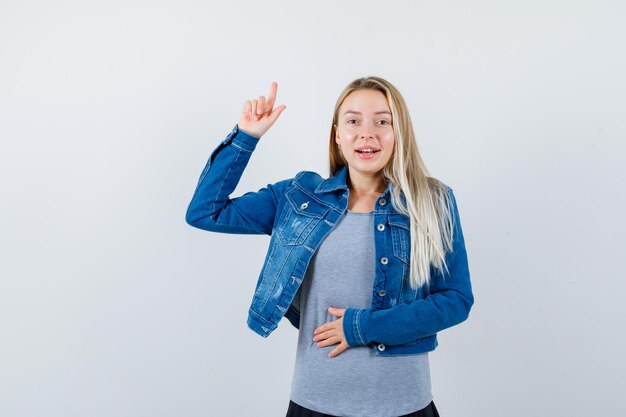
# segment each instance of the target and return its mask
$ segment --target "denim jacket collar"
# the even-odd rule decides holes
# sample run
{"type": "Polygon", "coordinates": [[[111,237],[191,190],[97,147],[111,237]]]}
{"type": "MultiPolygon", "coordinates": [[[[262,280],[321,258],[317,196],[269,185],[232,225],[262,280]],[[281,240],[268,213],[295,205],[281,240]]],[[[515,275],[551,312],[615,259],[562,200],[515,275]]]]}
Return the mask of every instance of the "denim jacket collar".
{"type": "MultiPolygon", "coordinates": [[[[349,188],[347,184],[348,172],[348,166],[344,165],[332,176],[322,181],[315,189],[315,193],[322,193],[329,192],[341,189],[349,192],[349,188]]],[[[390,181],[386,189],[382,195],[390,193],[393,185],[390,181]]]]}
{"type": "Polygon", "coordinates": [[[316,193],[321,193],[333,191],[340,189],[344,190],[349,191],[347,184],[348,169],[347,165],[345,165],[337,171],[336,174],[324,180],[319,184],[315,190],[316,193]]]}

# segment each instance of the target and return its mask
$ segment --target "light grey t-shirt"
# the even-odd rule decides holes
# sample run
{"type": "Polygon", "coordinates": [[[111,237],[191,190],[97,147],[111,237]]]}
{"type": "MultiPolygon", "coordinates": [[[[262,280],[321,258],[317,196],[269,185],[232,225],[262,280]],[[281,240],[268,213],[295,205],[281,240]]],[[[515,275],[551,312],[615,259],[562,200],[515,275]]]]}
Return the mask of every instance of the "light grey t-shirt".
{"type": "Polygon", "coordinates": [[[428,353],[413,355],[386,357],[376,355],[370,346],[351,346],[333,359],[327,356],[338,344],[319,348],[313,338],[315,329],[325,323],[339,319],[327,311],[328,307],[347,308],[371,308],[375,268],[374,229],[373,212],[365,213],[348,211],[322,243],[312,258],[301,286],[300,322],[297,351],[290,396],[291,400],[302,406],[315,411],[336,416],[357,417],[396,417],[419,410],[427,406],[432,400],[428,353]]]}

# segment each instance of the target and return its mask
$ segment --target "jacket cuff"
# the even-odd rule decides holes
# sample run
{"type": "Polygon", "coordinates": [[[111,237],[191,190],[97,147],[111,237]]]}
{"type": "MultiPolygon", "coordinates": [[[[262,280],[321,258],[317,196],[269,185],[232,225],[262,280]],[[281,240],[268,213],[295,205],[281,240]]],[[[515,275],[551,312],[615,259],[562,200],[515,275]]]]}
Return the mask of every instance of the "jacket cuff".
{"type": "Polygon", "coordinates": [[[244,131],[237,126],[239,125],[235,125],[231,132],[227,136],[223,141],[223,144],[227,144],[227,143],[232,141],[233,146],[235,146],[245,151],[250,152],[254,150],[260,139],[244,131]]]}
{"type": "Polygon", "coordinates": [[[362,345],[366,345],[366,343],[362,333],[362,329],[360,323],[360,315],[366,309],[348,308],[344,311],[343,322],[343,328],[344,334],[346,341],[350,347],[362,345]]]}

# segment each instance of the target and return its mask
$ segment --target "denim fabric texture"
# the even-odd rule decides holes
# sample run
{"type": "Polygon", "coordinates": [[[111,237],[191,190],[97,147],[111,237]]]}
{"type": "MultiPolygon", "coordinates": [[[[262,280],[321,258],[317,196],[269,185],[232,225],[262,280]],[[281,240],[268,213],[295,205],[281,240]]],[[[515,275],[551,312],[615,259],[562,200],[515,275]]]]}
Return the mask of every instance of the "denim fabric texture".
{"type": "MultiPolygon", "coordinates": [[[[299,328],[299,289],[311,258],[320,244],[347,210],[349,189],[346,183],[348,171],[345,166],[335,175],[327,179],[312,171],[300,171],[294,177],[270,184],[256,192],[250,192],[230,199],[260,139],[246,133],[236,125],[211,154],[201,174],[186,214],[186,223],[199,229],[222,233],[271,235],[269,246],[248,313],[247,326],[261,336],[268,337],[284,316],[294,327],[299,328]]],[[[391,183],[375,202],[372,230],[375,237],[375,258],[372,263],[375,273],[371,307],[365,309],[346,306],[343,322],[344,333],[349,346],[368,346],[378,355],[391,356],[416,354],[434,350],[437,346],[437,332],[460,323],[467,319],[474,301],[471,286],[467,255],[457,205],[452,189],[446,185],[452,203],[454,226],[453,248],[445,254],[449,272],[442,273],[431,265],[431,285],[413,289],[409,285],[410,238],[408,217],[397,212],[391,203],[391,183]]]]}

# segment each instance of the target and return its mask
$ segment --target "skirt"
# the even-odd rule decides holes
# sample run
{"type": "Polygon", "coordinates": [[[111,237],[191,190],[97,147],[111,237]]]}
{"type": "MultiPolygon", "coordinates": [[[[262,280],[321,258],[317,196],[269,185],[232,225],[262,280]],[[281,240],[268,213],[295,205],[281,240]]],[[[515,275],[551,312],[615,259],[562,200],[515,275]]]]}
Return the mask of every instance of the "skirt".
{"type": "MultiPolygon", "coordinates": [[[[338,417],[327,414],[320,413],[306,408],[290,400],[286,417],[338,417]]],[[[440,417],[437,409],[435,406],[434,401],[430,401],[432,402],[424,408],[420,410],[407,414],[398,417],[440,417]]]]}

